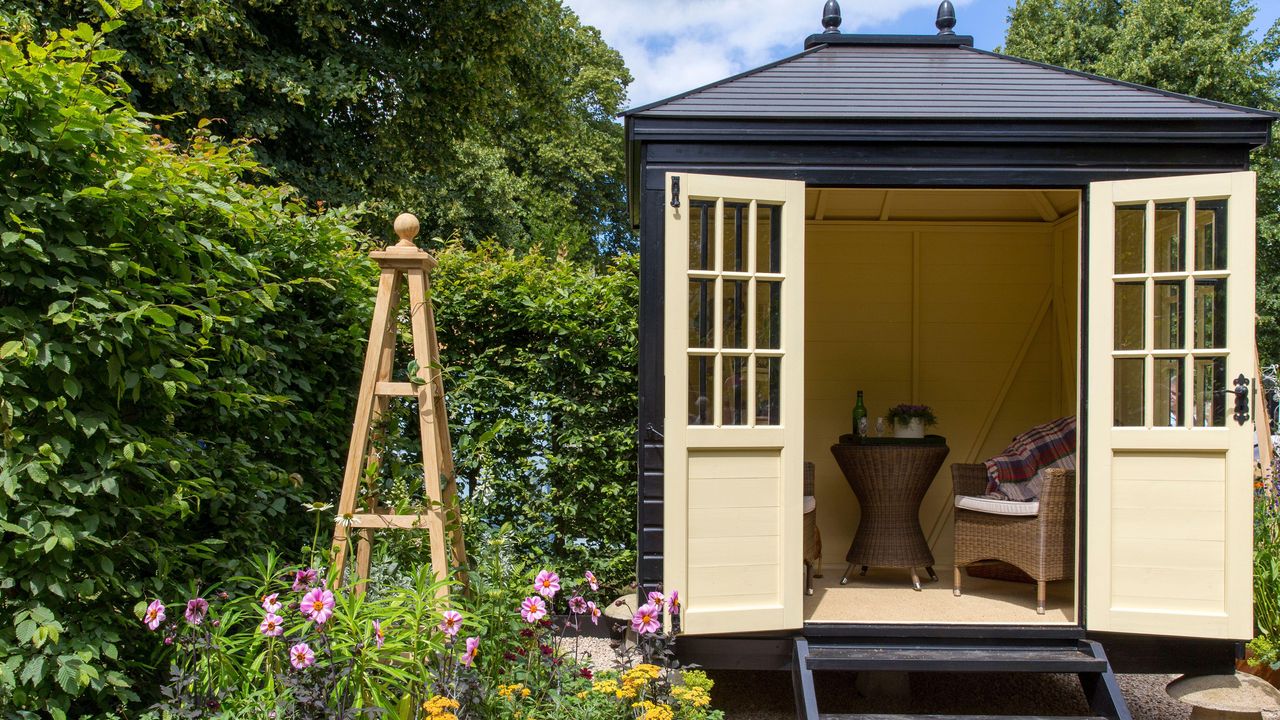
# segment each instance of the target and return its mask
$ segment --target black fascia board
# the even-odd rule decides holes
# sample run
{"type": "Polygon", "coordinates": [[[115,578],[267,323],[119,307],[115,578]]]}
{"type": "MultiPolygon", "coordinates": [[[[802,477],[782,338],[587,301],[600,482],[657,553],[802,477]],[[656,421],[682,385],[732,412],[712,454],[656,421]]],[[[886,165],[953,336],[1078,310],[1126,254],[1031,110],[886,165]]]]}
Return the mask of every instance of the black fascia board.
{"type": "Polygon", "coordinates": [[[974,42],[973,36],[965,35],[913,35],[820,33],[807,36],[804,46],[806,50],[824,45],[863,46],[928,46],[957,47],[972,46],[974,42]]]}
{"type": "Polygon", "coordinates": [[[687,116],[628,116],[627,141],[702,142],[883,142],[915,143],[958,142],[1004,143],[1184,143],[1244,145],[1257,149],[1268,142],[1272,120],[1258,115],[1233,118],[1158,119],[1150,118],[1096,119],[1092,118],[1000,119],[977,118],[967,119],[878,118],[865,120],[829,119],[691,117],[687,116]]]}

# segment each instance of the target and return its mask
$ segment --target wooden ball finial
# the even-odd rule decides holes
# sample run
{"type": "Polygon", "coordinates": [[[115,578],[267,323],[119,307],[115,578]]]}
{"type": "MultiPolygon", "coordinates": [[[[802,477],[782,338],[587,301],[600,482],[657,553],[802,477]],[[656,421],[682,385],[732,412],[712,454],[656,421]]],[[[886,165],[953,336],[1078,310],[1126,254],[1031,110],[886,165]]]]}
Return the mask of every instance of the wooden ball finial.
{"type": "Polygon", "coordinates": [[[395,232],[399,239],[397,246],[404,247],[416,247],[413,240],[418,234],[420,227],[419,220],[413,215],[409,213],[402,213],[395,218],[393,226],[395,232]]]}

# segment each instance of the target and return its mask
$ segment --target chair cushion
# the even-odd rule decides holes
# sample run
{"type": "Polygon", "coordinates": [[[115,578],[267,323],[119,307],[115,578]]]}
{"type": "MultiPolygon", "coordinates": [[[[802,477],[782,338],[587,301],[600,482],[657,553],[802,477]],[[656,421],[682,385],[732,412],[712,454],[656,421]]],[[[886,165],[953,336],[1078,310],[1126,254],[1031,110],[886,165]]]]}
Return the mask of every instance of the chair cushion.
{"type": "Polygon", "coordinates": [[[1038,514],[1039,502],[1035,501],[1028,502],[996,499],[983,496],[971,496],[957,495],[955,499],[955,507],[990,514],[1016,516],[1034,516],[1038,514]]]}
{"type": "Polygon", "coordinates": [[[1076,423],[1074,417],[1068,416],[1033,428],[1015,437],[1003,453],[985,461],[988,477],[988,493],[995,492],[1000,484],[1031,480],[1039,469],[1066,456],[1074,454],[1076,449],[1076,423]]]}
{"type": "Polygon", "coordinates": [[[816,498],[812,495],[805,495],[803,498],[803,513],[807,514],[816,510],[816,498]]]}

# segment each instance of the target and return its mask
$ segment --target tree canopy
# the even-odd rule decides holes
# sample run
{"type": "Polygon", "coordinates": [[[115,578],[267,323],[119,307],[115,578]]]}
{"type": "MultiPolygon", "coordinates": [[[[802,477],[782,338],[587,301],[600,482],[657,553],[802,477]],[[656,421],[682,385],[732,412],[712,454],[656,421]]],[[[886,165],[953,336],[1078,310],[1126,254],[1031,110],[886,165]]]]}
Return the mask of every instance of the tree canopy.
{"type": "MultiPolygon", "coordinates": [[[[1280,110],[1280,20],[1260,38],[1248,31],[1257,10],[1251,0],[1019,0],[1011,9],[1004,53],[1202,98],[1263,109],[1280,110]]],[[[1258,342],[1265,363],[1280,362],[1280,141],[1273,130],[1272,143],[1254,153],[1253,165],[1258,174],[1258,342]]]]}
{"type": "MultiPolygon", "coordinates": [[[[630,78],[620,56],[558,0],[495,0],[479,3],[457,0],[154,0],[128,13],[128,24],[111,35],[109,43],[124,52],[120,63],[135,106],[157,115],[177,114],[161,130],[178,140],[205,117],[215,120],[210,130],[226,137],[252,138],[258,159],[309,199],[335,206],[366,201],[384,216],[410,210],[420,217],[427,237],[458,235],[468,243],[488,237],[521,249],[539,246],[585,260],[633,246],[624,208],[622,129],[612,118],[622,107],[630,78]]],[[[34,32],[102,21],[108,11],[96,0],[0,0],[34,32]]]]}

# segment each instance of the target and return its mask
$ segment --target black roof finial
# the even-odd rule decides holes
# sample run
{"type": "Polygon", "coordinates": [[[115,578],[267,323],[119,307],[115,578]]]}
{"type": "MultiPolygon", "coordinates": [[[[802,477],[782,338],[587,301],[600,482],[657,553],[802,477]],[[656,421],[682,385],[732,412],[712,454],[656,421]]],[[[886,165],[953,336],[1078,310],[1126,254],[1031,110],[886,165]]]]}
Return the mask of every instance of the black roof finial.
{"type": "Polygon", "coordinates": [[[955,8],[951,0],[942,0],[938,8],[937,17],[935,24],[938,29],[938,35],[945,36],[955,35],[953,29],[956,24],[955,8]]]}
{"type": "Polygon", "coordinates": [[[823,13],[822,24],[825,29],[823,33],[839,33],[839,27],[842,21],[840,6],[837,0],[827,0],[824,7],[823,13]]]}

